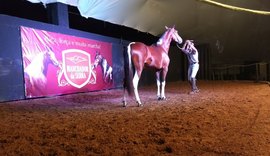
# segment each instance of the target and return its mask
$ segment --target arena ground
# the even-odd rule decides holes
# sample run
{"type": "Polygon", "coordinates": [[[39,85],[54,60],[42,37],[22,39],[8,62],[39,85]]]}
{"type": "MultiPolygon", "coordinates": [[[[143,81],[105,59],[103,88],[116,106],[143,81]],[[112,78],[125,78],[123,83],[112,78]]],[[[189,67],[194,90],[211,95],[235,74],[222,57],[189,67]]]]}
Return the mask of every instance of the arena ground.
{"type": "Polygon", "coordinates": [[[156,90],[155,85],[138,88],[144,107],[138,107],[132,98],[128,98],[128,107],[122,107],[123,91],[120,89],[60,96],[28,100],[0,103],[0,155],[96,155],[221,155],[270,155],[270,88],[268,84],[245,81],[199,81],[198,85],[202,91],[198,94],[194,95],[187,94],[190,89],[187,82],[168,82],[166,88],[167,101],[156,101],[156,90]]]}

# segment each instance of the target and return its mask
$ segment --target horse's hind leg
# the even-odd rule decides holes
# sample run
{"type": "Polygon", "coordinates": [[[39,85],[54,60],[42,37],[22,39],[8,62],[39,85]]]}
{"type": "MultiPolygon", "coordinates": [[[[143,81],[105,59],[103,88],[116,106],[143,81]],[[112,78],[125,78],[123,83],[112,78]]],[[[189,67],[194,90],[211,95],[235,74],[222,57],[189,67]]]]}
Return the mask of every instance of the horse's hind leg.
{"type": "Polygon", "coordinates": [[[112,82],[113,79],[112,74],[112,67],[108,67],[110,68],[108,69],[106,77],[108,77],[108,81],[111,82],[112,82]]]}
{"type": "Polygon", "coordinates": [[[138,104],[138,106],[143,106],[140,99],[138,91],[138,84],[140,77],[140,73],[142,72],[138,73],[136,70],[133,78],[133,79],[134,94],[135,94],[136,101],[138,104]]]}
{"type": "Polygon", "coordinates": [[[126,86],[124,84],[123,97],[123,101],[122,99],[123,107],[125,107],[127,106],[126,91],[126,86]]]}

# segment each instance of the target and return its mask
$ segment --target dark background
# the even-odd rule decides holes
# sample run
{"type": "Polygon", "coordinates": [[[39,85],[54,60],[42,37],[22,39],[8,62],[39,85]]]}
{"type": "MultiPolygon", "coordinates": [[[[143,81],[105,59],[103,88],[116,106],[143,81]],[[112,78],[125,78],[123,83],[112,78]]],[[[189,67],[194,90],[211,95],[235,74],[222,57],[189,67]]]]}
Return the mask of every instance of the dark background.
{"type": "MultiPolygon", "coordinates": [[[[152,44],[152,43],[157,41],[158,37],[152,35],[147,33],[141,32],[137,30],[123,26],[118,25],[103,21],[90,18],[87,19],[81,16],[77,8],[72,6],[68,6],[69,24],[70,28],[84,31],[103,35],[132,41],[142,41],[148,44],[152,44]]],[[[40,3],[32,3],[25,0],[1,0],[0,7],[0,14],[4,14],[31,20],[38,21],[46,23],[51,23],[51,19],[48,8],[49,6],[48,4],[46,7],[40,3]]]]}

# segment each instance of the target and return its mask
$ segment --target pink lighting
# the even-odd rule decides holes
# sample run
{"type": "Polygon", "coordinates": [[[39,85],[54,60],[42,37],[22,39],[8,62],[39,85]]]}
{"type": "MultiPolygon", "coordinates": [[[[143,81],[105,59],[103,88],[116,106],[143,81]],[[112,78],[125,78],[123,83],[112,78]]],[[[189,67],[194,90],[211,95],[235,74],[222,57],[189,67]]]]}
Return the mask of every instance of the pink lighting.
{"type": "Polygon", "coordinates": [[[108,83],[103,81],[103,71],[102,67],[94,67],[95,58],[96,52],[99,52],[106,60],[111,67],[112,65],[112,44],[104,42],[83,38],[51,32],[25,27],[21,27],[21,40],[24,70],[26,97],[30,98],[35,97],[47,96],[71,93],[92,91],[97,90],[109,89],[113,87],[113,83],[108,83]]]}

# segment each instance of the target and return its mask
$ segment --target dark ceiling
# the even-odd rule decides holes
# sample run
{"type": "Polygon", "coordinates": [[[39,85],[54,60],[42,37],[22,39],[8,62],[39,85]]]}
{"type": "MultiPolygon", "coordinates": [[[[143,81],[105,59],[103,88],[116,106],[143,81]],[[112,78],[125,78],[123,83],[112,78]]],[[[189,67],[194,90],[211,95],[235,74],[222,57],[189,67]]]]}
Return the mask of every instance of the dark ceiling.
{"type": "MultiPolygon", "coordinates": [[[[137,30],[123,26],[118,25],[103,21],[91,18],[87,19],[81,16],[77,8],[72,6],[68,6],[69,18],[69,27],[73,29],[81,30],[82,31],[94,33],[111,37],[120,38],[127,40],[133,40],[145,42],[146,44],[150,44],[154,42],[158,39],[157,37],[147,33],[141,32],[137,30]]],[[[0,10],[0,14],[3,14],[17,17],[32,20],[46,23],[50,23],[48,11],[50,11],[42,4],[31,3],[25,0],[1,0],[0,10]]]]}

